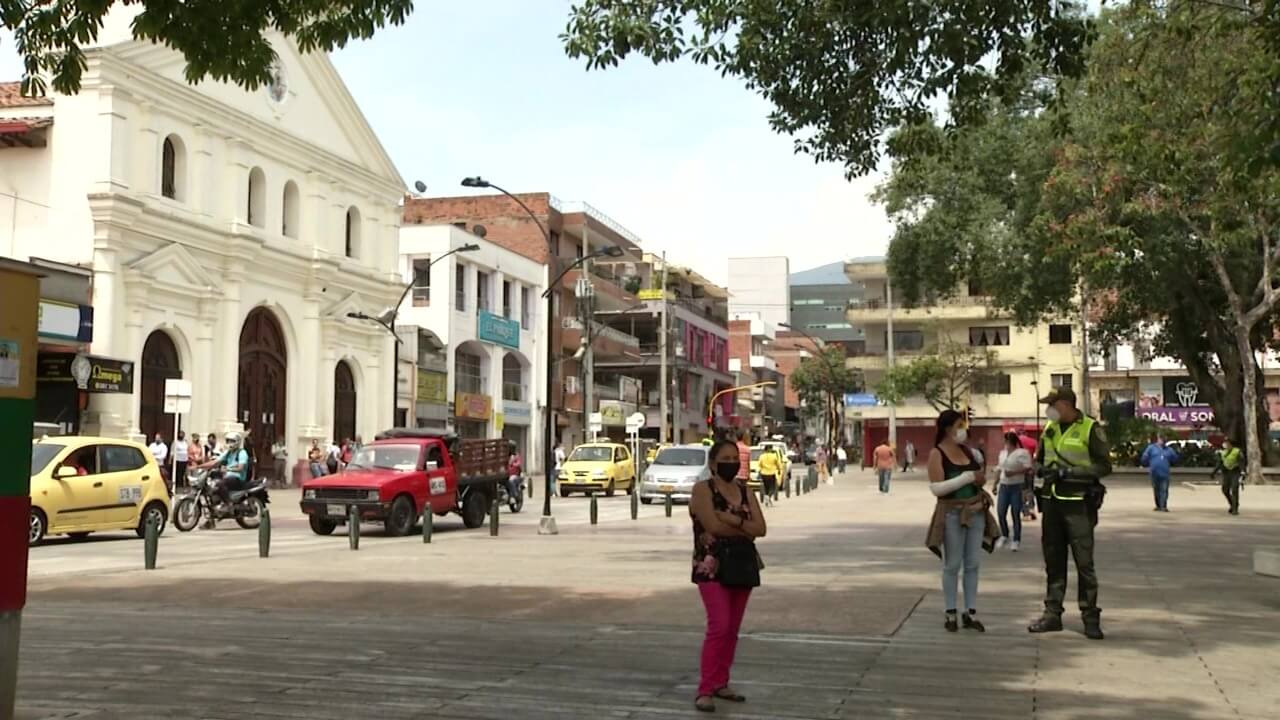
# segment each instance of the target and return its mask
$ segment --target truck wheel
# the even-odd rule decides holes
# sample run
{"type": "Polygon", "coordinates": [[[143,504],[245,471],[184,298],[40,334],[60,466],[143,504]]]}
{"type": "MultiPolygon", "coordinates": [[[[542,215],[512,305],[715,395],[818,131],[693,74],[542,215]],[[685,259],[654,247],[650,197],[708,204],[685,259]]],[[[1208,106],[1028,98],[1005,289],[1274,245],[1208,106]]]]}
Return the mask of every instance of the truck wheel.
{"type": "Polygon", "coordinates": [[[480,492],[473,490],[468,493],[463,505],[461,514],[465,527],[469,529],[479,528],[484,524],[487,512],[487,504],[485,495],[480,492]]]}
{"type": "Polygon", "coordinates": [[[384,523],[387,534],[397,538],[409,535],[414,529],[416,518],[416,513],[413,502],[408,496],[400,496],[393,503],[389,514],[384,523]]]}
{"type": "Polygon", "coordinates": [[[615,493],[615,480],[611,479],[606,489],[605,494],[606,497],[613,497],[615,493]]]}
{"type": "Polygon", "coordinates": [[[331,535],[336,530],[336,523],[320,516],[312,515],[309,518],[309,523],[312,530],[315,534],[325,536],[331,535]]]}

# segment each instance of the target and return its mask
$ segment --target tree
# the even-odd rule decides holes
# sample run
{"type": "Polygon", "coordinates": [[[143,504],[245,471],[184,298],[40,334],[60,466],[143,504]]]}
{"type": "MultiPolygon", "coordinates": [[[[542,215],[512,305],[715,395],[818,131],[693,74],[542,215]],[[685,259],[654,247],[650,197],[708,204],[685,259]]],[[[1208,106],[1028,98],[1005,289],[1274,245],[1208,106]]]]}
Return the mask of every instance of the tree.
{"type": "Polygon", "coordinates": [[[968,404],[975,393],[975,385],[994,362],[993,355],[956,342],[947,333],[939,333],[940,341],[932,352],[905,363],[897,364],[885,374],[875,390],[876,394],[886,402],[897,405],[914,396],[923,397],[935,410],[960,409],[968,404]]]}
{"type": "Polygon", "coordinates": [[[1154,351],[1181,359],[1213,408],[1225,433],[1246,440],[1251,481],[1260,481],[1262,452],[1258,437],[1267,420],[1257,390],[1261,375],[1254,356],[1274,342],[1280,291],[1273,275],[1280,250],[1280,176],[1276,164],[1257,161],[1272,145],[1269,129],[1275,57],[1247,11],[1205,3],[1137,4],[1106,12],[1088,59],[1088,76],[1064,89],[1050,109],[1043,88],[1029,81],[1017,103],[991,98],[988,123],[949,135],[929,123],[903,130],[890,142],[935,148],[924,156],[902,154],[880,195],[899,222],[888,259],[896,290],[909,299],[951,292],[960,277],[977,278],[1000,306],[1024,324],[1076,312],[1083,301],[1097,324],[1091,330],[1094,343],[1113,344],[1155,326],[1154,351]]]}
{"type": "Polygon", "coordinates": [[[1082,71],[1081,61],[1093,28],[1083,10],[1085,3],[1074,0],[952,0],[942,3],[896,0],[869,3],[799,0],[581,0],[572,7],[563,40],[569,56],[584,59],[589,69],[608,68],[635,52],[657,63],[687,58],[739,79],[774,105],[768,121],[775,130],[795,137],[795,148],[821,161],[841,162],[850,178],[876,169],[885,132],[929,117],[931,103],[945,97],[952,120],[960,127],[981,118],[988,95],[1008,96],[1028,66],[1045,67],[1060,76],[1074,77],[1082,71]]]}
{"type": "Polygon", "coordinates": [[[187,62],[186,78],[191,84],[208,77],[255,89],[269,82],[275,54],[265,35],[274,30],[292,38],[302,52],[330,51],[354,39],[367,39],[387,24],[401,25],[413,8],[412,0],[145,0],[51,0],[43,3],[26,0],[0,0],[0,23],[14,34],[16,49],[24,61],[23,93],[30,95],[45,95],[49,84],[59,93],[76,94],[86,62],[83,47],[95,43],[107,12],[129,6],[142,6],[132,23],[133,37],[166,45],[180,52],[187,62]]]}
{"type": "Polygon", "coordinates": [[[861,376],[856,370],[846,367],[845,351],[840,346],[824,346],[816,356],[804,358],[788,379],[805,405],[806,412],[817,414],[815,408],[826,418],[828,447],[834,447],[841,435],[843,423],[843,399],[845,393],[858,391],[861,387],[861,376]]]}

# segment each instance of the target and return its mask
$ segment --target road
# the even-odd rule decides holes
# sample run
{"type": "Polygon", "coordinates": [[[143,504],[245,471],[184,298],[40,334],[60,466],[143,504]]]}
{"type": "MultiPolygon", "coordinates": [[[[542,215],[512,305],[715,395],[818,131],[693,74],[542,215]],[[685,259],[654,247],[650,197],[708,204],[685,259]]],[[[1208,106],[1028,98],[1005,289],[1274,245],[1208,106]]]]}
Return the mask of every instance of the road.
{"type": "MultiPolygon", "coordinates": [[[[689,527],[683,508],[668,520],[659,506],[642,507],[642,519],[631,522],[626,498],[601,499],[601,525],[587,525],[585,500],[555,501],[561,535],[537,536],[535,512],[510,518],[499,537],[442,526],[433,543],[366,534],[360,552],[349,551],[344,537],[312,538],[282,513],[271,559],[258,559],[253,534],[236,530],[165,536],[159,570],[141,571],[141,544],[134,538],[36,548],[30,603],[25,616],[19,700],[23,718],[661,718],[690,717],[703,615],[688,581],[689,527]]],[[[737,718],[1078,718],[1199,720],[1273,717],[1280,700],[1280,581],[1251,575],[1248,554],[1258,544],[1280,545],[1280,488],[1249,488],[1241,517],[1229,517],[1215,490],[1174,488],[1169,515],[1150,512],[1150,491],[1133,485],[1113,488],[1098,532],[1106,641],[1086,641],[1073,610],[1061,635],[1030,637],[1023,627],[1038,611],[1043,582],[1035,522],[1027,527],[1023,553],[998,552],[984,559],[981,609],[988,633],[943,633],[937,560],[921,546],[932,499],[918,476],[897,481],[892,496],[880,496],[870,474],[852,473],[815,493],[784,501],[769,511],[770,533],[760,546],[768,566],[747,615],[734,681],[751,701],[718,714],[737,718]]]]}

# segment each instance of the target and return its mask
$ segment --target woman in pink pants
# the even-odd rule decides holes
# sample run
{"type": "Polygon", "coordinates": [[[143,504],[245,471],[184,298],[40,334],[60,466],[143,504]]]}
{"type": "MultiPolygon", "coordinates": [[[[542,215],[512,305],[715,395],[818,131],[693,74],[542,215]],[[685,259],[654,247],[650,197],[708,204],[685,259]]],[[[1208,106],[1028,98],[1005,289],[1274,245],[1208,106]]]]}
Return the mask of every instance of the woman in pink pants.
{"type": "Polygon", "coordinates": [[[712,446],[708,456],[712,478],[695,485],[690,506],[694,539],[692,580],[698,586],[707,615],[707,627],[701,655],[701,675],[695,705],[698,711],[714,712],[716,698],[734,702],[744,702],[745,698],[729,687],[729,680],[740,628],[752,588],[758,586],[760,565],[753,541],[766,535],[766,523],[757,499],[737,477],[740,464],[738,449],[733,442],[721,441],[712,446]]]}

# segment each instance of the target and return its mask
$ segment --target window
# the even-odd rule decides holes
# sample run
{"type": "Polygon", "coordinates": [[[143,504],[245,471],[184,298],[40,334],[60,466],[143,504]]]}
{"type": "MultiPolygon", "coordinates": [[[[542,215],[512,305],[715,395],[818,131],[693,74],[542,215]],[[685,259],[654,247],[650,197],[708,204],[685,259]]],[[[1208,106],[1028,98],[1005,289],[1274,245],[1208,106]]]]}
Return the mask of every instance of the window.
{"type": "Polygon", "coordinates": [[[1072,343],[1072,326],[1064,324],[1055,324],[1049,326],[1049,332],[1050,344],[1068,344],[1072,343]]]}
{"type": "Polygon", "coordinates": [[[353,258],[358,258],[361,250],[361,214],[357,208],[352,207],[347,210],[345,221],[344,236],[344,252],[346,257],[353,258]]]}
{"type": "Polygon", "coordinates": [[[491,311],[489,282],[490,278],[488,273],[477,271],[476,276],[476,306],[478,311],[483,311],[487,312],[491,311]]]}
{"type": "Polygon", "coordinates": [[[285,237],[298,238],[299,214],[299,193],[297,185],[292,181],[288,181],[285,185],[282,196],[282,215],[281,232],[285,237]]]}
{"type": "Polygon", "coordinates": [[[1071,389],[1073,385],[1073,374],[1067,373],[1063,374],[1051,374],[1051,385],[1055,388],[1062,388],[1071,389]]]}
{"type": "Polygon", "coordinates": [[[969,344],[974,347],[1005,346],[1009,345],[1009,326],[995,326],[993,327],[969,327],[969,344]]]}
{"type": "Polygon", "coordinates": [[[1006,373],[978,373],[972,378],[971,387],[973,394],[989,395],[994,394],[1006,395],[1011,393],[1011,376],[1006,373]]]}
{"type": "Polygon", "coordinates": [[[502,293],[502,316],[509,319],[513,319],[512,308],[512,295],[513,287],[512,282],[504,279],[502,293]]]}
{"type": "Polygon", "coordinates": [[[86,446],[69,454],[67,458],[62,461],[59,467],[69,467],[79,471],[82,470],[84,475],[93,475],[98,473],[97,446],[86,446]]]}
{"type": "Polygon", "coordinates": [[[467,307],[466,282],[466,266],[458,262],[455,269],[455,310],[461,312],[465,312],[467,307]]]}
{"type": "Polygon", "coordinates": [[[185,194],[183,185],[185,180],[185,147],[177,136],[171,135],[166,137],[162,144],[161,175],[161,193],[164,197],[177,200],[182,200],[185,194]]]}
{"type": "Polygon", "coordinates": [[[503,360],[503,399],[508,401],[519,402],[524,400],[523,368],[518,358],[508,353],[503,360]]]}
{"type": "Polygon", "coordinates": [[[806,325],[806,329],[815,329],[819,330],[832,329],[852,329],[852,325],[848,323],[810,323],[806,325]]]}
{"type": "Polygon", "coordinates": [[[247,222],[251,225],[261,228],[265,227],[265,174],[261,168],[255,167],[249,172],[246,214],[247,222]]]}
{"type": "Polygon", "coordinates": [[[412,263],[412,303],[414,307],[422,307],[429,306],[430,300],[430,257],[424,258],[413,258],[412,263]]]}
{"type": "Polygon", "coordinates": [[[104,473],[121,472],[136,470],[143,468],[146,464],[146,459],[140,451],[132,447],[113,445],[102,446],[102,461],[104,473]]]}
{"type": "MultiPolygon", "coordinates": [[[[895,350],[906,351],[921,351],[924,347],[924,336],[922,331],[918,330],[894,330],[893,341],[895,350]]],[[[887,341],[887,332],[886,334],[886,343],[887,341]]]]}
{"type": "Polygon", "coordinates": [[[814,305],[821,305],[825,302],[821,299],[811,298],[809,299],[799,299],[793,300],[793,305],[797,306],[814,305]]]}
{"type": "Polygon", "coordinates": [[[522,286],[521,291],[522,300],[521,317],[521,325],[524,330],[532,330],[533,314],[534,292],[532,287],[522,286]]]}
{"type": "Polygon", "coordinates": [[[477,394],[482,393],[481,359],[477,356],[462,352],[459,352],[456,357],[455,370],[457,392],[477,394]]]}

